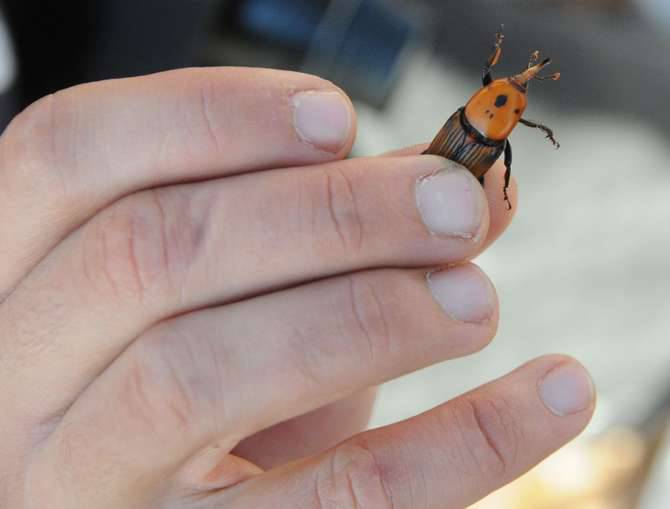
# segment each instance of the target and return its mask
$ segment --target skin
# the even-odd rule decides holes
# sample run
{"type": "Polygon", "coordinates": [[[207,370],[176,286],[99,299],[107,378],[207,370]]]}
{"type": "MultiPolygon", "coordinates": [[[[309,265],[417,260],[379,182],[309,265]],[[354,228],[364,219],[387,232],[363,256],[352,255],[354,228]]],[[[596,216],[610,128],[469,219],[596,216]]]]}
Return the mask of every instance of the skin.
{"type": "MultiPolygon", "coordinates": [[[[483,209],[476,233],[469,238],[432,235],[421,221],[415,198],[416,182],[446,164],[439,157],[418,155],[424,146],[375,157],[345,160],[355,137],[355,115],[344,143],[318,147],[295,134],[290,98],[300,91],[343,93],[330,83],[311,76],[258,69],[188,69],[149,76],[78,86],[40,100],[18,116],[0,140],[0,301],[0,444],[0,506],[14,509],[324,507],[462,508],[516,477],[576,435],[589,422],[594,402],[567,416],[555,415],[538,398],[538,383],[559,365],[582,369],[570,358],[555,356],[535,360],[502,378],[406,422],[362,434],[378,384],[422,367],[479,350],[493,338],[499,315],[495,304],[488,318],[465,324],[446,314],[431,294],[425,273],[430,270],[460,270],[482,279],[481,271],[467,264],[501,235],[512,219],[499,195],[504,169],[499,162],[487,175],[492,185],[472,187],[483,209]]],[[[516,184],[509,192],[516,211],[516,184]]]]}

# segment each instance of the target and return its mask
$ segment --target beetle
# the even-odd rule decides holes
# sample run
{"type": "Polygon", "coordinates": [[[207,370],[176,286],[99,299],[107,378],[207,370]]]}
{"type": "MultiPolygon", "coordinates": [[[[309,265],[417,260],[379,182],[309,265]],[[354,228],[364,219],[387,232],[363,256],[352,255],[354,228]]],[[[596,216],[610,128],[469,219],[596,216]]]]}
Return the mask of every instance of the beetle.
{"type": "Polygon", "coordinates": [[[505,171],[503,195],[509,211],[512,207],[507,193],[511,176],[512,150],[508,137],[518,123],[541,130],[556,148],[560,147],[551,129],[544,125],[522,118],[527,105],[528,83],[533,80],[558,80],[561,73],[555,73],[548,76],[539,76],[539,72],[552,61],[548,58],[539,63],[539,50],[532,53],[527,67],[523,72],[511,77],[494,80],[492,74],[493,67],[499,62],[502,52],[503,37],[502,28],[496,35],[496,39],[491,53],[483,68],[482,81],[483,86],[472,96],[468,102],[451,116],[436,136],[424,154],[435,154],[452,160],[468,168],[483,186],[485,174],[504,152],[505,171]]]}

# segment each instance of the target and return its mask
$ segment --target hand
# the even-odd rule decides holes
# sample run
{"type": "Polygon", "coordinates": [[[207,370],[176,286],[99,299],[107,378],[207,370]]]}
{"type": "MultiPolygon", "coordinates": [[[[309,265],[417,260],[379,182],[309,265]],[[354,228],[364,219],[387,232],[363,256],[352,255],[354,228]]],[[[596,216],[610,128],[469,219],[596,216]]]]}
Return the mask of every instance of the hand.
{"type": "Polygon", "coordinates": [[[354,108],[330,82],[295,73],[247,69],[194,69],[80,86],[44,98],[16,117],[0,140],[0,402],[4,413],[0,425],[0,506],[13,509],[220,508],[461,508],[514,478],[577,434],[589,420],[593,406],[590,380],[576,362],[564,357],[541,358],[490,384],[407,421],[347,438],[365,424],[372,386],[421,367],[478,350],[493,338],[499,314],[494,289],[480,270],[467,262],[500,235],[511,219],[501,198],[502,167],[490,171],[485,192],[469,173],[438,157],[401,154],[346,160],[355,132],[354,108]]]}

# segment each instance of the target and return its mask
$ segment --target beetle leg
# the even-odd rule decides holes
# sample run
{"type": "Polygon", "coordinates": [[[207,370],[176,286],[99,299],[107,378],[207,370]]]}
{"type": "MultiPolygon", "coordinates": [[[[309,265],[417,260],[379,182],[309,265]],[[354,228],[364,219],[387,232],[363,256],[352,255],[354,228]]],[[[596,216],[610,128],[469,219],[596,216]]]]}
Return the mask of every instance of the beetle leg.
{"type": "Polygon", "coordinates": [[[536,50],[531,54],[528,65],[528,69],[529,69],[539,61],[539,50],[536,50]]]}
{"type": "Polygon", "coordinates": [[[521,118],[519,122],[529,127],[538,129],[545,133],[547,139],[549,139],[556,149],[560,148],[560,143],[555,139],[553,131],[548,127],[538,123],[521,118]]]}
{"type": "Polygon", "coordinates": [[[511,210],[512,207],[508,195],[507,191],[509,187],[511,175],[512,157],[512,150],[511,143],[507,139],[504,151],[504,163],[506,170],[504,177],[504,187],[503,191],[504,195],[504,199],[507,204],[507,210],[511,210]]]}
{"type": "Polygon", "coordinates": [[[499,62],[501,55],[502,51],[501,46],[504,39],[503,29],[503,25],[501,25],[500,32],[496,34],[496,40],[494,44],[492,52],[488,59],[483,68],[483,72],[482,79],[483,86],[487,86],[493,81],[492,74],[492,68],[499,62]]]}

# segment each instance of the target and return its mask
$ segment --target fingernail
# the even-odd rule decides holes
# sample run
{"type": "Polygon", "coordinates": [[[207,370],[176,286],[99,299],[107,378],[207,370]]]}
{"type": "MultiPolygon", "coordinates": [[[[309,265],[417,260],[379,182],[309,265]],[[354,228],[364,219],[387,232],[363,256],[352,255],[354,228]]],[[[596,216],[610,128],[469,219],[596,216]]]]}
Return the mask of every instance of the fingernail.
{"type": "Polygon", "coordinates": [[[581,412],[586,409],[592,404],[595,392],[593,384],[587,372],[576,362],[562,363],[547,373],[540,383],[539,388],[540,397],[549,410],[557,416],[565,416],[581,412]]]}
{"type": "Polygon", "coordinates": [[[348,140],[351,128],[351,113],[349,104],[342,94],[334,91],[309,91],[296,93],[292,98],[294,127],[299,137],[304,141],[322,150],[335,153],[339,151],[348,140]]]}
{"type": "Polygon", "coordinates": [[[483,216],[485,198],[481,186],[469,172],[455,163],[448,163],[449,167],[435,174],[419,179],[416,190],[417,205],[425,224],[429,231],[433,234],[471,239],[475,237],[480,228],[483,216]]]}
{"type": "Polygon", "coordinates": [[[456,321],[472,323],[480,323],[491,318],[496,306],[496,295],[492,285],[483,272],[473,265],[464,265],[428,274],[428,281],[429,287],[434,297],[448,315],[456,321]]]}

